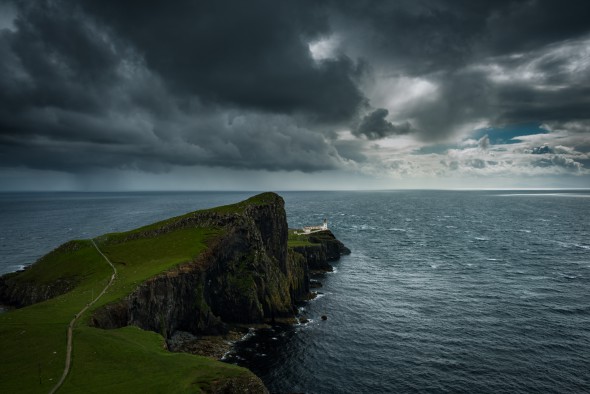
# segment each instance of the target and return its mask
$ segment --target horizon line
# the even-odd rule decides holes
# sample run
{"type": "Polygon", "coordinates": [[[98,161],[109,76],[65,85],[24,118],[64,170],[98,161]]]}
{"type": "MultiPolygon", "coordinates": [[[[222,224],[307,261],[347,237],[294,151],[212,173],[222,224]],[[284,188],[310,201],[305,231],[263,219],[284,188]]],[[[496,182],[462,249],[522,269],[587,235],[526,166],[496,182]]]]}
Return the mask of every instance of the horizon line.
{"type": "Polygon", "coordinates": [[[504,188],[500,187],[496,188],[451,188],[398,188],[384,189],[382,188],[352,189],[278,189],[274,190],[270,189],[197,189],[142,189],[126,190],[122,189],[104,190],[70,190],[66,189],[58,190],[0,190],[0,194],[21,193],[155,193],[159,192],[166,193],[178,193],[182,192],[193,193],[205,192],[216,193],[261,193],[274,191],[275,192],[362,192],[369,191],[378,192],[401,191],[573,191],[577,190],[582,191],[590,191],[590,187],[508,187],[504,188]]]}

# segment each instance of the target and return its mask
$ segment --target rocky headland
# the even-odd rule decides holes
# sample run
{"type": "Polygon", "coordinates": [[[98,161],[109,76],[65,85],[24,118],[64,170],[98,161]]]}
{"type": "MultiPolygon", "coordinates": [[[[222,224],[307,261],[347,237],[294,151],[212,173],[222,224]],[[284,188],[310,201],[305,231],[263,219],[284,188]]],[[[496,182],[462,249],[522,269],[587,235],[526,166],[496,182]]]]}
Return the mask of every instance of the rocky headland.
{"type": "MultiPolygon", "coordinates": [[[[129,263],[120,258],[126,245],[135,245],[139,242],[168,239],[178,234],[204,229],[209,232],[205,240],[206,247],[197,255],[130,286],[127,292],[92,310],[85,319],[88,326],[107,330],[133,326],[160,334],[166,339],[169,350],[186,351],[218,358],[224,347],[239,338],[241,330],[250,325],[295,322],[297,304],[310,298],[310,288],[322,286],[316,281],[310,282],[310,274],[332,270],[331,262],[350,252],[329,230],[302,235],[288,229],[283,198],[273,193],[264,193],[237,204],[195,212],[132,231],[97,238],[97,242],[109,257],[124,269],[129,263]]],[[[85,276],[69,266],[64,275],[50,275],[40,280],[41,275],[26,272],[47,270],[47,265],[83,247],[79,240],[64,244],[24,271],[10,274],[0,277],[0,303],[21,308],[52,299],[75,289],[85,276]]],[[[229,379],[215,383],[216,392],[241,392],[240,387],[248,387],[248,392],[265,392],[264,386],[254,376],[229,379]]]]}

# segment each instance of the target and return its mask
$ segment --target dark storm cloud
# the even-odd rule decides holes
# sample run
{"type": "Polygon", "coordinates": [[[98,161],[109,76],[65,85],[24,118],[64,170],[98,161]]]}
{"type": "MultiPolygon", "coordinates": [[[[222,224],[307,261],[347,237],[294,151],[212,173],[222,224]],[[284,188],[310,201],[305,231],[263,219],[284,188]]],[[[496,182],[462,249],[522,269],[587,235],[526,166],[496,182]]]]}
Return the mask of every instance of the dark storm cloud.
{"type": "Polygon", "coordinates": [[[143,2],[136,4],[113,2],[34,1],[14,3],[18,12],[12,28],[0,30],[0,163],[4,166],[24,165],[29,167],[75,171],[98,167],[133,168],[150,171],[162,171],[174,165],[205,165],[237,168],[314,171],[338,167],[340,159],[334,148],[328,145],[321,133],[310,131],[310,125],[342,122],[350,119],[365,100],[355,81],[363,67],[344,56],[317,62],[311,56],[306,41],[328,31],[321,8],[262,2],[257,4],[210,2],[143,2]],[[233,124],[229,117],[241,117],[242,121],[233,124]]]}
{"type": "Polygon", "coordinates": [[[370,139],[378,139],[397,134],[408,134],[411,130],[411,125],[407,122],[397,125],[394,124],[386,120],[389,111],[380,107],[362,118],[358,126],[353,129],[353,134],[360,136],[363,135],[370,139]]]}
{"type": "MultiPolygon", "coordinates": [[[[571,0],[567,2],[556,0],[536,0],[534,1],[507,1],[504,6],[498,6],[500,2],[491,2],[495,7],[487,18],[485,23],[487,36],[484,40],[487,48],[491,51],[500,54],[511,52],[526,52],[537,49],[545,45],[581,36],[590,32],[587,16],[590,9],[590,4],[584,0],[571,0]]],[[[471,2],[475,5],[479,2],[471,2]]]]}
{"type": "Polygon", "coordinates": [[[363,69],[345,56],[316,63],[311,57],[308,41],[328,33],[329,29],[324,9],[315,1],[288,2],[266,1],[243,2],[237,1],[177,1],[173,4],[163,1],[134,2],[108,1],[85,2],[85,8],[131,42],[145,57],[148,66],[157,72],[178,91],[195,94],[204,99],[243,107],[283,113],[302,111],[313,114],[322,120],[345,120],[351,117],[364,99],[354,81],[363,69]]]}
{"type": "Polygon", "coordinates": [[[400,119],[411,117],[421,139],[428,141],[444,140],[465,125],[483,120],[493,125],[498,125],[529,121],[578,119],[585,118],[590,96],[587,89],[590,70],[583,54],[589,43],[590,27],[585,16],[590,13],[590,2],[577,0],[565,3],[560,1],[451,1],[426,0],[422,1],[363,1],[349,2],[334,13],[333,24],[341,29],[342,41],[350,52],[366,57],[371,65],[385,77],[406,76],[422,78],[437,86],[437,100],[424,100],[409,108],[400,119]],[[514,71],[532,71],[535,75],[533,80],[520,80],[516,77],[501,83],[491,78],[495,67],[509,74],[514,71]]]}
{"type": "Polygon", "coordinates": [[[364,45],[364,53],[370,54],[371,58],[385,59],[388,64],[395,66],[394,72],[412,73],[417,75],[444,70],[453,70],[473,60],[474,56],[497,55],[534,50],[551,43],[582,36],[590,31],[586,16],[590,10],[590,4],[584,0],[573,0],[566,3],[555,0],[524,1],[520,0],[403,0],[399,1],[375,0],[361,0],[353,2],[334,2],[334,23],[342,29],[351,45],[364,45]]]}
{"type": "MultiPolygon", "coordinates": [[[[370,162],[363,139],[376,140],[410,132],[425,142],[441,141],[476,123],[505,124],[513,122],[554,122],[590,131],[587,109],[590,104],[590,68],[586,53],[590,39],[590,25],[585,21],[590,5],[587,1],[367,1],[342,2],[332,1],[155,1],[129,2],[113,1],[36,0],[5,2],[16,17],[0,17],[0,166],[45,168],[73,171],[99,167],[131,168],[149,171],[166,171],[169,167],[198,165],[253,169],[316,171],[343,167],[347,161],[370,162]],[[376,85],[395,77],[427,81],[432,91],[395,109],[373,99],[368,81],[376,85]],[[332,51],[315,58],[308,45],[333,38],[337,44],[332,51]],[[350,130],[357,140],[345,141],[336,138],[341,130],[350,130]]],[[[413,98],[412,92],[397,91],[385,92],[413,98]]]]}

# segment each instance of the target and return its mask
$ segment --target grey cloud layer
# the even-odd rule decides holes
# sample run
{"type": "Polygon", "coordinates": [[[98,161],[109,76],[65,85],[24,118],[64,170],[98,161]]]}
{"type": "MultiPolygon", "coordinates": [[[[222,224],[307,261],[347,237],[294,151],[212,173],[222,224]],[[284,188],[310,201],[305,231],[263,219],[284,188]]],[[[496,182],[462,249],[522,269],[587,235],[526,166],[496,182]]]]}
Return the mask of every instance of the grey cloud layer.
{"type": "MultiPolygon", "coordinates": [[[[584,16],[590,12],[590,3],[583,1],[562,2],[558,1],[425,1],[392,2],[382,1],[365,1],[351,2],[335,11],[333,19],[347,52],[366,58],[382,78],[416,77],[430,82],[435,88],[431,97],[426,96],[390,120],[396,122],[410,120],[420,138],[426,141],[443,140],[454,134],[464,126],[479,122],[493,125],[550,120],[589,119],[586,108],[590,105],[588,48],[590,44],[590,26],[584,16]]],[[[397,108],[386,107],[391,113],[397,108]]]]}
{"type": "Polygon", "coordinates": [[[397,125],[394,124],[386,120],[389,111],[380,107],[362,118],[358,126],[353,129],[353,134],[360,136],[363,135],[370,139],[378,139],[397,134],[408,134],[411,130],[411,125],[407,122],[397,125]]]}
{"type": "MultiPolygon", "coordinates": [[[[584,134],[589,131],[590,69],[588,58],[590,28],[584,16],[590,11],[587,1],[357,1],[353,2],[315,1],[118,2],[112,1],[35,0],[4,3],[15,9],[16,19],[0,31],[0,166],[56,169],[71,172],[100,167],[129,168],[159,172],[174,166],[200,165],[250,169],[318,171],[369,161],[371,153],[361,141],[338,141],[336,131],[349,129],[354,137],[375,141],[407,134],[425,143],[444,141],[470,125],[539,121],[566,124],[584,134]],[[385,92],[396,99],[377,101],[369,87],[400,80],[415,80],[431,87],[425,93],[417,89],[416,98],[405,100],[406,91],[385,92]],[[308,44],[337,37],[338,47],[322,59],[315,59],[308,44]]],[[[540,159],[539,165],[567,166],[558,159],[540,159]]]]}
{"type": "Polygon", "coordinates": [[[309,171],[336,168],[341,159],[320,133],[310,131],[309,124],[348,122],[364,99],[354,81],[361,67],[345,56],[316,64],[301,36],[311,37],[324,31],[321,18],[315,18],[313,9],[294,18],[298,8],[273,6],[266,10],[247,7],[228,14],[231,4],[185,2],[174,6],[164,3],[125,8],[118,2],[70,3],[63,1],[20,3],[14,29],[0,31],[1,76],[0,81],[0,163],[5,166],[17,165],[75,171],[91,167],[135,168],[152,171],[165,170],[167,166],[200,164],[238,168],[309,171]]]}

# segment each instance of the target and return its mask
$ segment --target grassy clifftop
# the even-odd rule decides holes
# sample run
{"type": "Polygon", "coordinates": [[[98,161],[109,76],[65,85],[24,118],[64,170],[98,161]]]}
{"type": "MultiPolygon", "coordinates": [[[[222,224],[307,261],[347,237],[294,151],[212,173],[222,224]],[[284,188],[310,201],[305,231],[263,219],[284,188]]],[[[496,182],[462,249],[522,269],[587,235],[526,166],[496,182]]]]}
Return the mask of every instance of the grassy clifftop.
{"type": "MultiPolygon", "coordinates": [[[[193,262],[208,249],[209,243],[224,232],[223,228],[211,226],[175,225],[204,212],[226,215],[241,214],[250,207],[274,202],[279,197],[271,193],[265,193],[240,203],[187,214],[127,232],[107,234],[96,239],[96,243],[117,268],[118,276],[105,295],[82,316],[74,330],[73,365],[69,375],[59,392],[109,392],[114,393],[145,392],[190,393],[213,390],[226,379],[249,379],[253,377],[248,370],[198,356],[167,352],[162,335],[130,326],[112,330],[104,330],[89,326],[90,316],[98,309],[129,295],[140,283],[181,264],[193,262]]],[[[104,288],[112,273],[111,268],[88,239],[68,242],[42,258],[27,270],[2,278],[4,286],[27,292],[33,302],[43,299],[47,299],[0,315],[0,392],[36,393],[49,391],[60,377],[64,367],[66,328],[70,320],[104,288]]]]}

